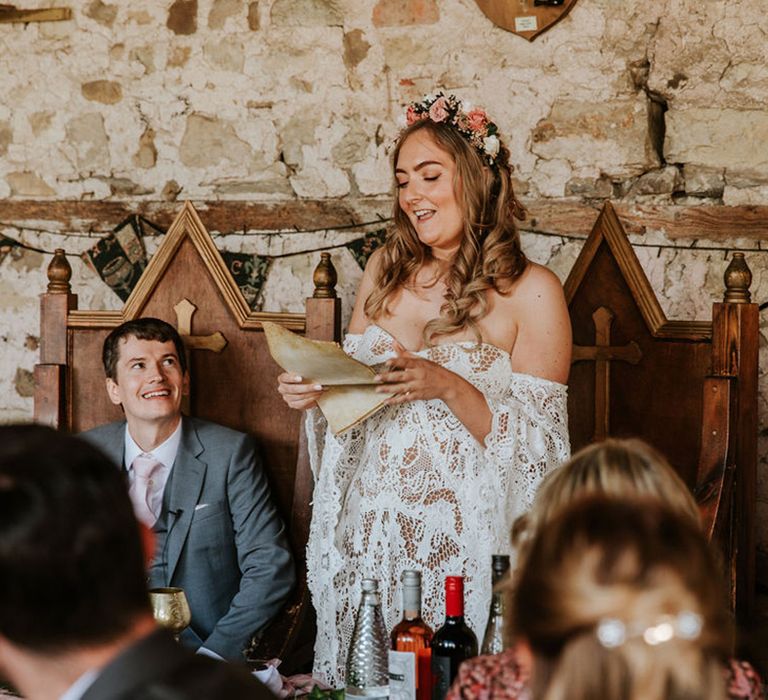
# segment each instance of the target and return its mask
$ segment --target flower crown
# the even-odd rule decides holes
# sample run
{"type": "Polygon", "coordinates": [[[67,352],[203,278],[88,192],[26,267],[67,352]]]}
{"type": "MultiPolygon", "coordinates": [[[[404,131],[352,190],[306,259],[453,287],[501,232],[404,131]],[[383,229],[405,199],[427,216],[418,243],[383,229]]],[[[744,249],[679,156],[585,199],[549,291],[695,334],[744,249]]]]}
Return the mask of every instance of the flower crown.
{"type": "Polygon", "coordinates": [[[419,102],[413,102],[408,106],[406,114],[406,122],[408,126],[422,120],[429,119],[436,123],[445,123],[454,127],[481,155],[493,167],[501,145],[496,124],[489,119],[487,113],[482,108],[473,108],[468,111],[464,111],[462,102],[455,95],[445,95],[440,92],[435,95],[429,95],[419,102]]]}

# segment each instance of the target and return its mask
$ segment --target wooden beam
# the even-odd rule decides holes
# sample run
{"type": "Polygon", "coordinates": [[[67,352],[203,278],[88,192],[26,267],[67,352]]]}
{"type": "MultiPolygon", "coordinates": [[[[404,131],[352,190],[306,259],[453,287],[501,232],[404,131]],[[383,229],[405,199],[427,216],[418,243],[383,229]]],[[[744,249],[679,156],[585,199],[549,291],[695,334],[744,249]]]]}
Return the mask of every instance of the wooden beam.
{"type": "MultiPolygon", "coordinates": [[[[230,232],[284,228],[311,229],[332,228],[392,216],[392,199],[386,196],[373,198],[347,198],[335,200],[289,200],[280,202],[210,201],[193,201],[208,230],[212,232],[230,232]]],[[[616,200],[613,205],[626,231],[631,234],[641,235],[659,230],[672,239],[707,239],[715,241],[737,238],[768,239],[768,206],[750,206],[647,204],[628,203],[616,200]]],[[[149,201],[0,200],[0,223],[67,232],[107,232],[131,214],[140,214],[162,228],[167,228],[181,209],[182,202],[149,201]]],[[[521,225],[522,231],[587,236],[595,222],[604,201],[587,202],[562,199],[523,199],[530,216],[521,225]]]]}
{"type": "Polygon", "coordinates": [[[71,19],[72,13],[70,8],[17,9],[14,5],[0,5],[0,23],[17,23],[40,22],[59,21],[71,19]]]}

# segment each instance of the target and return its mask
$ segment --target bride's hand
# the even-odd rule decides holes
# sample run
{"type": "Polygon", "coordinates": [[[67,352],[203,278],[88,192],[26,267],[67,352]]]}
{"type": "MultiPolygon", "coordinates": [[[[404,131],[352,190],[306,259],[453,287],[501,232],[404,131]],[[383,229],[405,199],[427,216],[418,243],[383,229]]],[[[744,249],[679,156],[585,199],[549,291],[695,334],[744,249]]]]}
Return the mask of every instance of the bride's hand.
{"type": "Polygon", "coordinates": [[[288,406],[294,409],[300,410],[304,410],[315,407],[317,399],[321,396],[324,390],[321,385],[307,383],[299,376],[288,373],[283,373],[278,376],[278,391],[288,406]]]}
{"type": "Polygon", "coordinates": [[[458,383],[465,381],[456,374],[436,363],[408,352],[399,343],[395,342],[394,348],[397,353],[396,357],[386,362],[386,370],[379,373],[375,378],[381,385],[376,392],[391,394],[386,404],[397,404],[418,399],[427,400],[438,398],[447,401],[454,397],[458,390],[458,383]]]}

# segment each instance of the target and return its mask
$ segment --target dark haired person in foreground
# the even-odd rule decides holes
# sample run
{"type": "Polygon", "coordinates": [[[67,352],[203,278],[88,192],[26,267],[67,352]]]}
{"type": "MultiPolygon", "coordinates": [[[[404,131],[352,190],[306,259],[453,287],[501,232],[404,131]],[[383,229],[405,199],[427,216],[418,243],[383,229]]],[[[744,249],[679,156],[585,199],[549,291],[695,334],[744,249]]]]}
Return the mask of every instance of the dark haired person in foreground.
{"type": "Polygon", "coordinates": [[[240,661],[251,636],[263,628],[279,610],[294,584],[294,571],[284,528],[271,499],[268,484],[252,438],[226,427],[180,414],[182,398],[190,389],[183,343],[174,326],[156,318],[141,318],[123,323],[112,331],[104,342],[103,355],[107,392],[112,402],[122,406],[126,420],[101,426],[82,435],[126,470],[136,516],[155,531],[156,549],[150,572],[151,587],[176,586],[185,589],[193,619],[180,638],[185,645],[221,658],[240,661]]]}
{"type": "Polygon", "coordinates": [[[124,477],[101,452],[81,440],[41,426],[0,426],[0,671],[27,700],[137,700],[149,698],[212,700],[222,698],[268,700],[272,695],[243,669],[211,660],[183,649],[165,632],[155,627],[148,601],[140,527],[127,494],[124,477]]]}

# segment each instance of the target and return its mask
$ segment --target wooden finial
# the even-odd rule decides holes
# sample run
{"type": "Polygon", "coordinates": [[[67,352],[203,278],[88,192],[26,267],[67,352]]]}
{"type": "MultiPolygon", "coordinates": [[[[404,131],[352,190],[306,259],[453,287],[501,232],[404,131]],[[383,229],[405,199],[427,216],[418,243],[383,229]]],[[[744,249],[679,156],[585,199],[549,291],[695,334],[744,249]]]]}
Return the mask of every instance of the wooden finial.
{"type": "Polygon", "coordinates": [[[47,289],[48,293],[61,294],[68,294],[72,291],[69,282],[71,278],[72,274],[71,266],[67,260],[64,249],[55,249],[54,256],[47,270],[47,276],[49,281],[47,289]]]}
{"type": "Polygon", "coordinates": [[[321,255],[321,259],[314,272],[313,276],[313,280],[315,287],[313,298],[337,298],[335,287],[337,280],[337,272],[331,261],[330,253],[324,252],[321,255]]]}
{"type": "Polygon", "coordinates": [[[751,295],[749,289],[752,279],[752,274],[746,262],[744,253],[740,252],[734,252],[732,259],[724,274],[724,279],[726,290],[724,297],[724,302],[729,303],[749,303],[751,300],[751,295]]]}

